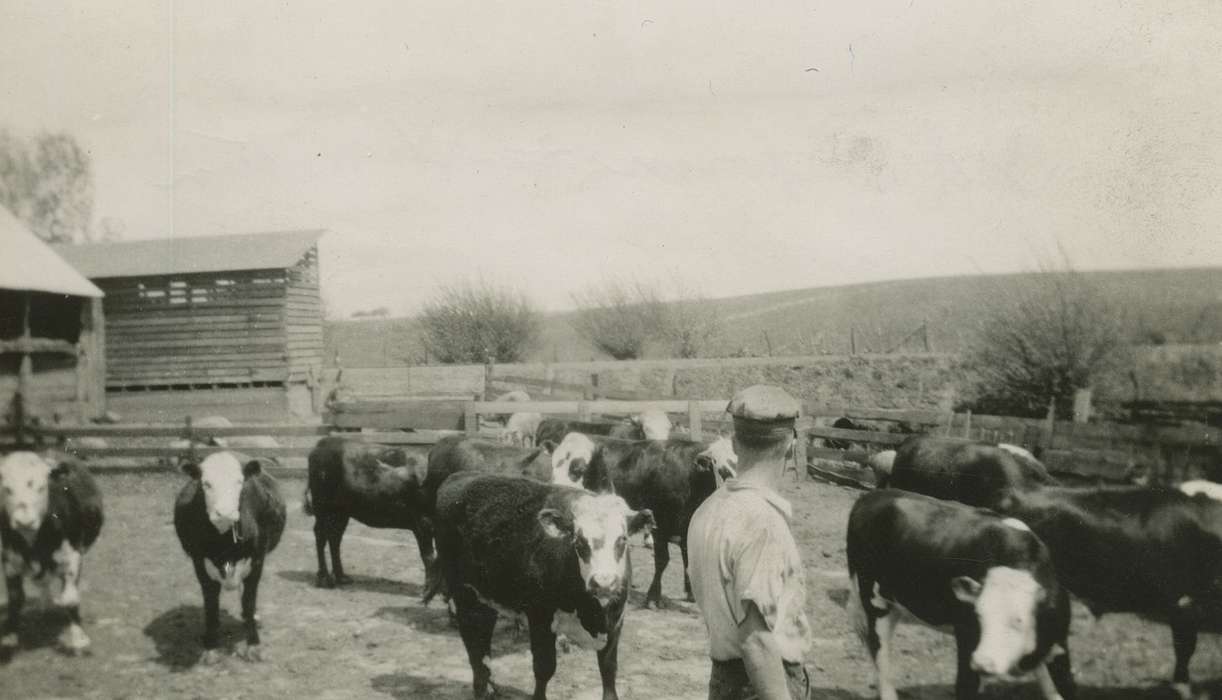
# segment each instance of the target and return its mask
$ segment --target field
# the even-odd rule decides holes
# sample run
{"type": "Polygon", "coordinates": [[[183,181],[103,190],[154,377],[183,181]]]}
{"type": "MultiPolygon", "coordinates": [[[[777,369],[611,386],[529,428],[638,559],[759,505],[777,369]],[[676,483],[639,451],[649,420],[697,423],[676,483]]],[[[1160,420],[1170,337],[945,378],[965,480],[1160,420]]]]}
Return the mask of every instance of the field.
{"type": "MultiPolygon", "coordinates": [[[[215,667],[197,666],[202,619],[198,586],[172,530],[170,507],[182,479],[172,474],[101,476],[109,519],[98,543],[85,559],[83,614],[94,652],[83,658],[63,658],[52,646],[59,627],[34,595],[27,613],[26,645],[0,673],[0,698],[96,697],[101,698],[207,697],[212,698],[470,698],[470,675],[462,645],[441,604],[425,608],[417,601],[423,579],[416,548],[406,533],[351,526],[345,539],[345,562],[355,584],[340,591],[315,589],[312,523],[299,509],[303,480],[285,477],[280,483],[290,506],[289,531],[269,560],[260,591],[260,613],[266,660],[257,666],[228,655],[215,667]]],[[[846,595],[843,524],[857,491],[805,479],[785,482],[784,494],[794,504],[794,525],[807,569],[809,611],[816,636],[808,661],[820,698],[851,699],[874,697],[871,665],[849,627],[843,606],[846,595]]],[[[1167,628],[1120,614],[1094,621],[1077,606],[1071,645],[1082,698],[1134,700],[1174,697],[1165,683],[1172,659],[1167,628]]],[[[630,609],[620,652],[619,689],[624,698],[704,698],[708,672],[703,627],[690,604],[674,602],[664,612],[630,609]]],[[[929,630],[901,626],[896,661],[902,697],[930,700],[952,698],[953,650],[950,638],[929,630]]],[[[494,677],[508,698],[527,697],[532,687],[528,640],[503,623],[495,636],[494,677]]],[[[599,685],[594,654],[577,650],[563,656],[549,690],[555,699],[599,697],[599,685]]],[[[1203,636],[1191,670],[1197,680],[1222,677],[1222,647],[1216,637],[1203,636]]],[[[222,634],[229,651],[240,637],[237,595],[229,592],[222,599],[222,634]]],[[[632,549],[636,604],[652,574],[652,554],[638,545],[632,549]]],[[[1035,684],[991,687],[988,698],[1035,698],[1035,684]]],[[[672,562],[664,581],[664,593],[675,597],[682,589],[677,548],[672,548],[672,562]]],[[[1222,682],[1199,683],[1197,689],[1222,695],[1222,682]]]]}

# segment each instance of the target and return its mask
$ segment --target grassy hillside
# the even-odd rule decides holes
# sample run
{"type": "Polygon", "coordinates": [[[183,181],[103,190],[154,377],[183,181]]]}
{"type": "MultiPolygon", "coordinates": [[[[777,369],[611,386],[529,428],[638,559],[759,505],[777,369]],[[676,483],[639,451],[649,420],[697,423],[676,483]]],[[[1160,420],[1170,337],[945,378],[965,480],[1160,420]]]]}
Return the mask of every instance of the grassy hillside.
{"type": "MultiPolygon", "coordinates": [[[[923,336],[915,332],[927,321],[930,348],[935,351],[959,351],[970,341],[976,327],[1005,300],[1040,282],[1037,273],[936,278],[805,289],[710,300],[701,303],[714,305],[725,321],[725,335],[712,354],[766,355],[848,353],[851,327],[855,330],[858,352],[919,351],[925,348],[923,336]]],[[[1162,336],[1169,342],[1222,342],[1222,267],[1179,270],[1110,271],[1085,273],[1125,314],[1137,334],[1162,336]]],[[[339,353],[344,366],[388,366],[420,363],[424,356],[412,318],[330,321],[325,330],[328,363],[339,353]]],[[[536,361],[606,359],[574,332],[570,312],[547,315],[540,344],[530,358],[536,361]]],[[[649,357],[666,357],[665,348],[650,348],[649,357]]]]}

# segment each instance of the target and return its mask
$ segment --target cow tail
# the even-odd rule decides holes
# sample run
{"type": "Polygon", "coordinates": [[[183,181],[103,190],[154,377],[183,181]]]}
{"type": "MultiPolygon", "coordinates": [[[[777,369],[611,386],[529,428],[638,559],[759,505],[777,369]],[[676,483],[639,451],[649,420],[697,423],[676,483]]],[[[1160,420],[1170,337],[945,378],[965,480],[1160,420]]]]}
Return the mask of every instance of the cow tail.
{"type": "Polygon", "coordinates": [[[312,502],[309,484],[307,484],[303,497],[303,506],[302,504],[303,512],[308,516],[314,516],[314,508],[312,502]]]}
{"type": "Polygon", "coordinates": [[[426,575],[425,588],[423,592],[421,600],[423,605],[427,606],[431,601],[443,588],[443,577],[441,573],[441,569],[440,552],[437,557],[432,561],[426,569],[426,575]]]}

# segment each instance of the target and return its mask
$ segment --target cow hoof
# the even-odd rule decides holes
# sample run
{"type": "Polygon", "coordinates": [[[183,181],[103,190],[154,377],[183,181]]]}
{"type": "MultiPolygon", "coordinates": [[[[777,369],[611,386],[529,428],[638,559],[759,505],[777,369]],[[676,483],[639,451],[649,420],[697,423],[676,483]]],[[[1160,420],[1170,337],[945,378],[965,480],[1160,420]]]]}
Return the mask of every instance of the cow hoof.
{"type": "Polygon", "coordinates": [[[1193,697],[1190,683],[1172,682],[1172,688],[1177,695],[1179,697],[1183,700],[1191,700],[1193,697]]]}
{"type": "Polygon", "coordinates": [[[68,628],[60,637],[58,641],[63,649],[70,655],[83,655],[88,653],[91,645],[91,641],[87,635],[78,627],[74,625],[68,628]]]}
{"type": "Polygon", "coordinates": [[[237,655],[244,660],[251,663],[258,663],[264,660],[261,644],[247,644],[239,647],[237,651],[237,655]]]}
{"type": "Polygon", "coordinates": [[[335,575],[335,579],[334,583],[337,586],[347,585],[352,583],[352,579],[348,576],[343,574],[335,575]]]}
{"type": "Polygon", "coordinates": [[[217,664],[221,660],[221,656],[218,650],[214,649],[208,649],[203,652],[200,659],[200,664],[206,666],[212,666],[217,664]]]}
{"type": "Polygon", "coordinates": [[[564,636],[559,636],[557,640],[557,645],[561,654],[566,655],[570,653],[571,649],[571,645],[569,639],[564,636]]]}
{"type": "Polygon", "coordinates": [[[335,581],[329,574],[319,573],[316,577],[316,587],[326,589],[330,589],[335,587],[335,581]]]}

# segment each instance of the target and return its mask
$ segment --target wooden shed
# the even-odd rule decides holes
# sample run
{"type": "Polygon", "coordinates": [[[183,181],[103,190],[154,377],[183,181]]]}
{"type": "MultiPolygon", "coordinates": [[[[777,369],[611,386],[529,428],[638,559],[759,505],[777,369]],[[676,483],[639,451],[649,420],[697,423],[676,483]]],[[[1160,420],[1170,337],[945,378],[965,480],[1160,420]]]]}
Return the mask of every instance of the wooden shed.
{"type": "Polygon", "coordinates": [[[119,413],[146,418],[164,408],[171,418],[180,418],[189,403],[193,413],[216,413],[243,418],[276,417],[311,412],[310,386],[322,365],[323,347],[317,244],[323,230],[179,238],[91,244],[57,249],[105,292],[107,373],[105,382],[112,404],[122,404],[119,413]],[[243,407],[255,415],[241,415],[243,407]],[[139,400],[126,395],[139,392],[139,400]]]}
{"type": "Polygon", "coordinates": [[[105,410],[102,304],[102,292],[35,235],[4,207],[0,207],[0,304],[0,410],[9,424],[33,417],[48,421],[58,418],[82,420],[98,416],[105,410]]]}

